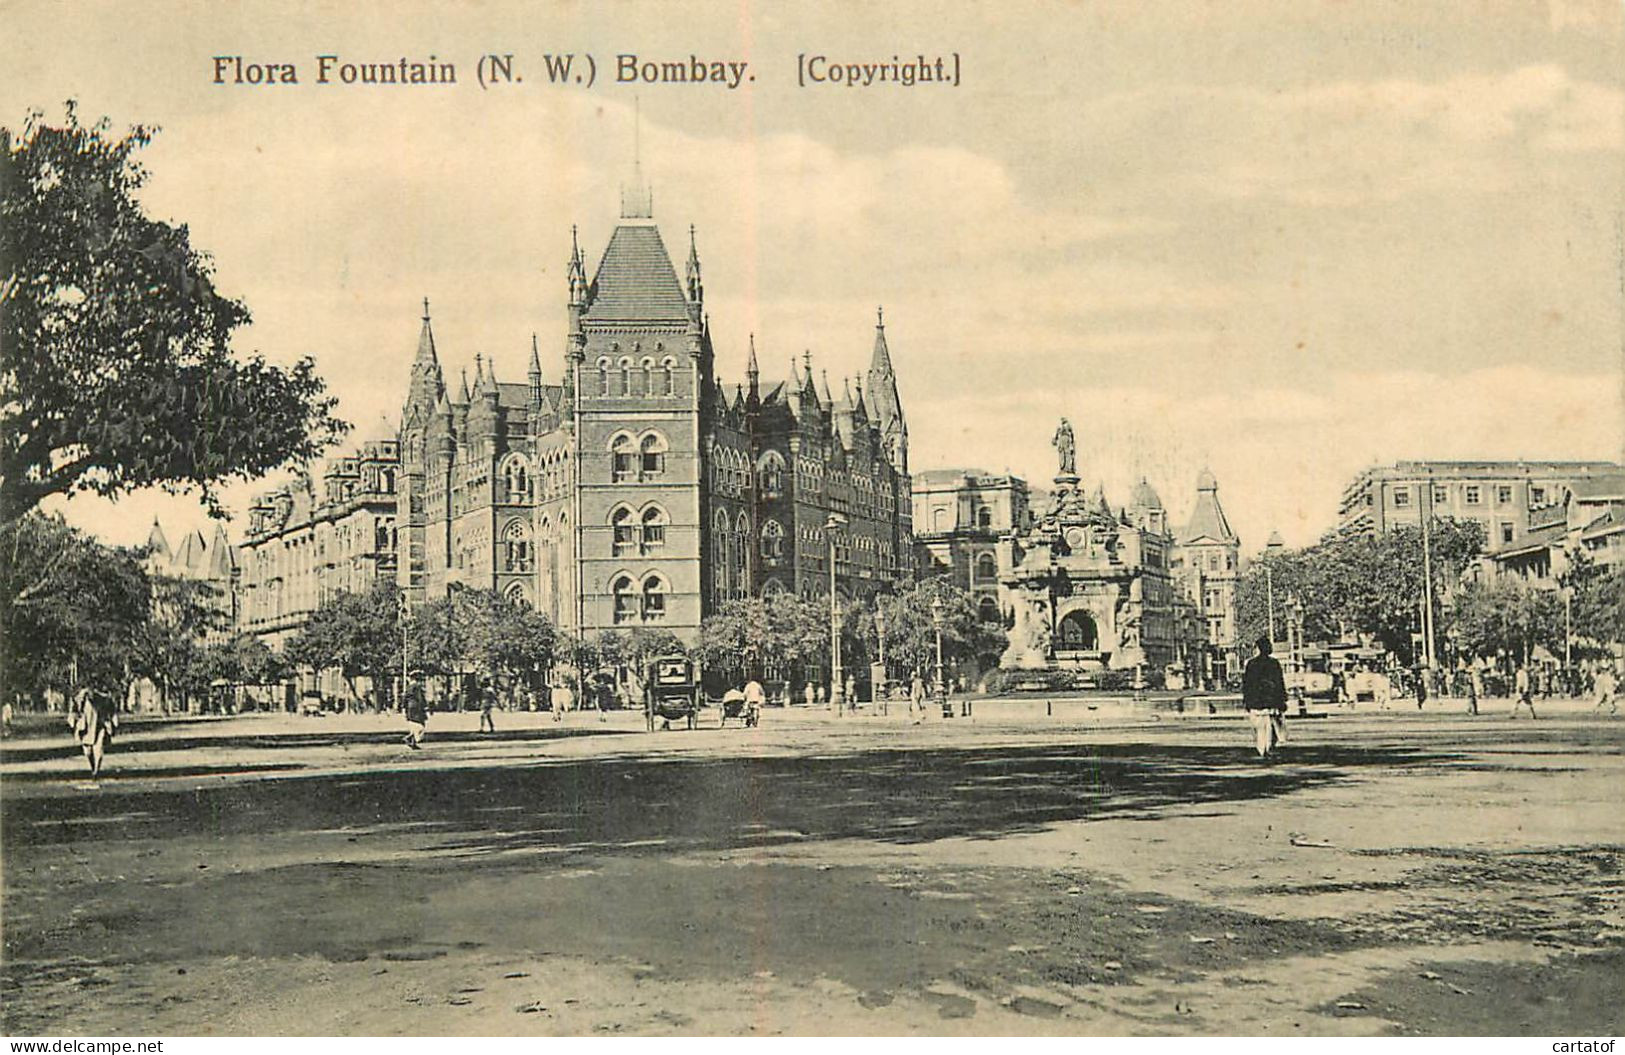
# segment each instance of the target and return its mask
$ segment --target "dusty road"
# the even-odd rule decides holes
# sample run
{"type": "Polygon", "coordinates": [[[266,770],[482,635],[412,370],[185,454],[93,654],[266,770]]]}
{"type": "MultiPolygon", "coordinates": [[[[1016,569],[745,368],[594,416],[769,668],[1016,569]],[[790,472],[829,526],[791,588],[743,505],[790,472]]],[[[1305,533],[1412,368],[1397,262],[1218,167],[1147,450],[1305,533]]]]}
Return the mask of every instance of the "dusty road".
{"type": "Polygon", "coordinates": [[[129,726],[96,784],[84,780],[65,733],[13,738],[0,749],[0,838],[4,920],[0,1023],[8,1033],[149,1034],[916,1033],[1615,1034],[1623,1031],[1625,723],[1573,712],[1528,721],[1398,712],[1294,722],[1281,760],[1257,763],[1236,720],[1192,718],[1145,722],[1059,709],[1053,718],[984,704],[974,720],[928,723],[768,712],[763,729],[644,734],[625,721],[553,723],[500,714],[501,734],[478,736],[474,716],[436,717],[426,751],[407,752],[391,720],[257,717],[129,726]]]}

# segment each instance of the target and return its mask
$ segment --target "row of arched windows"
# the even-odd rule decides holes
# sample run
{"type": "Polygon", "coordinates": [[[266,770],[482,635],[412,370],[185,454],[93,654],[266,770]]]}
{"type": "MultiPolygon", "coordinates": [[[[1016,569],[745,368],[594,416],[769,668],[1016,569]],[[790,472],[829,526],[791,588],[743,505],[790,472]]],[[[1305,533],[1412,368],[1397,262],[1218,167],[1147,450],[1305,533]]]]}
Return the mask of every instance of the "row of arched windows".
{"type": "Polygon", "coordinates": [[[657,360],[649,355],[636,359],[630,356],[601,356],[597,361],[599,379],[598,394],[603,397],[675,396],[675,373],[676,361],[674,357],[666,355],[657,360]]]}

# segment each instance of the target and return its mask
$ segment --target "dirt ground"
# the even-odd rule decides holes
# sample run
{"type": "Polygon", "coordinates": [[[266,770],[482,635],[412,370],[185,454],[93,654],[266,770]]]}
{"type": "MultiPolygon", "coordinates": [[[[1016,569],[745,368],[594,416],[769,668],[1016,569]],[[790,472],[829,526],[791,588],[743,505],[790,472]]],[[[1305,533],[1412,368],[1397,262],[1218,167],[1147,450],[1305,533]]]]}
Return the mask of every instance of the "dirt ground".
{"type": "Polygon", "coordinates": [[[1556,705],[1537,722],[1506,720],[1504,704],[1476,719],[1442,708],[1295,720],[1279,760],[1257,761],[1240,720],[1222,717],[1141,718],[1107,709],[979,706],[974,718],[911,725],[906,718],[769,711],[761,728],[646,733],[628,717],[498,715],[498,735],[478,735],[475,715],[436,716],[424,751],[407,751],[390,717],[248,717],[127,723],[98,782],[88,782],[64,728],[22,729],[0,745],[1,1025],[8,1034],[1274,1034],[1619,1034],[1625,966],[1623,722],[1556,705]]]}

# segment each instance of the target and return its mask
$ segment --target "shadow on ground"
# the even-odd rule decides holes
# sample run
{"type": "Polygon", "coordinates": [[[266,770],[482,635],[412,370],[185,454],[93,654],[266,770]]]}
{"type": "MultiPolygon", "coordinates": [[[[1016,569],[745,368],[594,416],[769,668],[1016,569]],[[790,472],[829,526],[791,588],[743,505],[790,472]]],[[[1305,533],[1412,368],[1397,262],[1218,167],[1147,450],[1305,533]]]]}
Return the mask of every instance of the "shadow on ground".
{"type": "Polygon", "coordinates": [[[75,797],[6,798],[0,805],[0,833],[6,850],[79,839],[99,817],[119,816],[118,838],[160,838],[175,832],[205,832],[214,836],[350,829],[409,824],[443,839],[424,848],[470,856],[540,848],[594,853],[711,850],[790,843],[808,839],[858,838],[908,844],[953,837],[994,838],[1076,819],[1155,816],[1164,805],[1213,809],[1350,778],[1365,771],[1458,763],[1460,755],[1397,747],[1304,746],[1284,761],[1264,766],[1239,747],[1141,744],[868,750],[823,756],[732,758],[628,755],[440,769],[412,768],[292,777],[201,788],[129,788],[105,780],[96,793],[75,797]]]}

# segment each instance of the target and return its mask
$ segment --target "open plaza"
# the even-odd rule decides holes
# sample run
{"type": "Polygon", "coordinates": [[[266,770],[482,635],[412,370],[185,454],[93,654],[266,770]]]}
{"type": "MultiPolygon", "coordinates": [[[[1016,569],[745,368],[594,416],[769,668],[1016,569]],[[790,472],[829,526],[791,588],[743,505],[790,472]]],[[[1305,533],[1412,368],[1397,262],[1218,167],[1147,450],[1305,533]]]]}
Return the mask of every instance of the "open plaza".
{"type": "Polygon", "coordinates": [[[1537,721],[1508,721],[1509,701],[1485,700],[1476,719],[1456,700],[1292,718],[1280,753],[1261,762],[1238,714],[1083,697],[977,701],[971,716],[912,723],[905,706],[839,717],[825,710],[769,708],[754,730],[702,713],[699,729],[647,733],[638,713],[498,713],[496,734],[479,734],[476,714],[433,715],[422,752],[406,750],[398,715],[128,719],[94,783],[60,717],[28,716],[0,750],[5,921],[0,1026],[6,1033],[147,1034],[1157,1034],[1378,1035],[1619,1033],[1617,986],[1625,944],[1620,816],[1625,722],[1592,713],[1588,701],[1549,701],[1537,721]]]}

